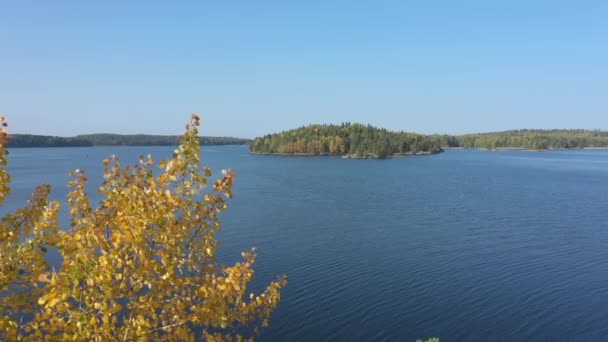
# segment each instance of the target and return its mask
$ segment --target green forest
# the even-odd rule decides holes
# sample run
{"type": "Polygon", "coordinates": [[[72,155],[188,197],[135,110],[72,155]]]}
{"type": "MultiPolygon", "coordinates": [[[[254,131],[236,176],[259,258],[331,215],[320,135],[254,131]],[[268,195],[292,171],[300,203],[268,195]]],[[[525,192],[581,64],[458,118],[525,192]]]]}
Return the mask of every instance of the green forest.
{"type": "Polygon", "coordinates": [[[92,142],[74,137],[68,137],[46,136],[41,135],[19,134],[13,134],[8,136],[8,148],[29,147],[78,147],[93,146],[92,142]]]}
{"type": "Polygon", "coordinates": [[[537,150],[600,147],[608,147],[608,132],[597,130],[585,130],[573,129],[567,130],[563,129],[559,130],[532,130],[526,129],[492,133],[470,134],[452,137],[453,136],[439,136],[442,146],[452,147],[475,148],[490,149],[490,150],[514,148],[519,149],[537,150]]]}
{"type": "MultiPolygon", "coordinates": [[[[543,130],[532,130],[528,129],[499,132],[458,135],[425,135],[408,132],[397,132],[356,123],[347,123],[339,125],[310,125],[291,130],[259,137],[253,140],[229,137],[199,137],[200,145],[239,145],[250,144],[250,151],[254,153],[271,154],[328,155],[348,156],[358,158],[382,158],[397,155],[422,154],[439,153],[444,148],[478,148],[491,150],[504,149],[518,149],[537,150],[598,147],[608,147],[608,131],[573,129],[543,130]]],[[[158,135],[148,135],[92,134],[63,137],[23,134],[9,135],[8,147],[76,147],[99,146],[175,146],[179,144],[180,136],[158,135]]]]}
{"type": "MultiPolygon", "coordinates": [[[[73,137],[62,137],[22,134],[9,135],[8,148],[23,147],[76,147],[99,146],[177,146],[180,141],[180,136],[156,135],[130,135],[108,134],[98,134],[80,135],[73,137]]],[[[200,145],[243,145],[249,143],[251,140],[229,137],[199,137],[200,145]]]]}
{"type": "Polygon", "coordinates": [[[395,132],[373,126],[347,122],[340,125],[310,125],[291,130],[256,138],[250,145],[251,153],[274,154],[322,155],[338,155],[356,158],[383,158],[397,155],[438,153],[442,151],[440,141],[437,137],[405,132],[395,132]]]}
{"type": "Polygon", "coordinates": [[[250,145],[251,153],[299,155],[340,155],[344,156],[381,158],[398,155],[441,153],[442,148],[476,148],[492,150],[505,149],[516,149],[539,150],[578,148],[608,147],[608,132],[597,130],[565,129],[555,130],[514,130],[501,132],[458,135],[425,135],[407,132],[396,132],[357,123],[344,123],[340,125],[323,125],[315,124],[256,138],[250,145]]]}

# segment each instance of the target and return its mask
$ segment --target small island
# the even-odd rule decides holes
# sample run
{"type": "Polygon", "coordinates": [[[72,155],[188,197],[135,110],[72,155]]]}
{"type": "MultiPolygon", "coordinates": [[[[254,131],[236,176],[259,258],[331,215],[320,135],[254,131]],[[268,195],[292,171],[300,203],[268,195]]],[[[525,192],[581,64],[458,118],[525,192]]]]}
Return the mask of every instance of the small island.
{"type": "Polygon", "coordinates": [[[346,122],[339,125],[314,124],[257,138],[250,144],[250,152],[257,154],[272,154],[301,156],[324,155],[341,156],[345,158],[382,158],[412,155],[425,155],[443,152],[440,139],[437,137],[402,131],[396,132],[363,124],[346,122]]]}

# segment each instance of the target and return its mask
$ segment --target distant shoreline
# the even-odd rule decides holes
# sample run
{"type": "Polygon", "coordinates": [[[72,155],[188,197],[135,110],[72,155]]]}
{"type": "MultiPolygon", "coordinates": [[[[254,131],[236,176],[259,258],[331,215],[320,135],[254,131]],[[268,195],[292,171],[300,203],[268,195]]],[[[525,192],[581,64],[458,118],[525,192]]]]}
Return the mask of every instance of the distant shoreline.
{"type": "MultiPolygon", "coordinates": [[[[146,135],[142,134],[132,135],[108,134],[102,133],[98,134],[79,135],[72,137],[65,137],[23,134],[13,134],[8,136],[8,143],[7,148],[35,148],[58,147],[82,147],[105,146],[178,146],[181,140],[181,136],[164,135],[146,135]]],[[[200,146],[244,145],[249,144],[252,140],[232,137],[200,136],[199,141],[200,146]]]]}
{"type": "Polygon", "coordinates": [[[532,149],[516,147],[503,147],[492,149],[488,148],[476,147],[441,147],[445,150],[453,150],[472,149],[491,152],[512,151],[521,151],[534,152],[553,151],[557,151],[562,150],[566,151],[579,150],[608,150],[608,147],[593,147],[584,147],[562,148],[558,148],[536,149],[532,149]]]}
{"type": "MultiPolygon", "coordinates": [[[[178,147],[180,144],[170,145],[156,145],[100,145],[78,146],[7,146],[7,149],[22,149],[39,148],[43,149],[52,148],[86,148],[109,147],[119,147],[117,148],[126,147],[178,147]]],[[[221,146],[245,146],[248,144],[202,144],[198,146],[210,146],[214,147],[221,146]]]]}

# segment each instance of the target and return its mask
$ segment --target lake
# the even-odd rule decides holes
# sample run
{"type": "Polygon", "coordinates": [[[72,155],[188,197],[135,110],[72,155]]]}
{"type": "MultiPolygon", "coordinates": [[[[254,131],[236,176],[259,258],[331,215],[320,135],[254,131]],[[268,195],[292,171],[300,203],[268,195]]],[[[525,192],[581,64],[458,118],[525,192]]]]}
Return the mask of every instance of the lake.
{"type": "MultiPolygon", "coordinates": [[[[608,335],[608,150],[553,151],[549,152],[450,150],[438,155],[377,160],[353,160],[330,157],[290,157],[249,155],[245,146],[203,147],[203,161],[219,175],[222,168],[235,168],[237,175],[233,198],[222,220],[220,259],[229,264],[254,245],[258,251],[254,289],[286,272],[290,280],[269,327],[262,333],[261,341],[413,341],[417,338],[439,336],[443,341],[606,340],[608,335]]],[[[9,158],[13,192],[2,211],[22,205],[37,183],[51,183],[55,199],[66,200],[68,172],[77,168],[87,170],[92,192],[101,181],[101,160],[116,153],[123,163],[135,163],[138,155],[150,153],[158,160],[171,155],[172,147],[96,147],[82,148],[12,149],[9,158]]]]}

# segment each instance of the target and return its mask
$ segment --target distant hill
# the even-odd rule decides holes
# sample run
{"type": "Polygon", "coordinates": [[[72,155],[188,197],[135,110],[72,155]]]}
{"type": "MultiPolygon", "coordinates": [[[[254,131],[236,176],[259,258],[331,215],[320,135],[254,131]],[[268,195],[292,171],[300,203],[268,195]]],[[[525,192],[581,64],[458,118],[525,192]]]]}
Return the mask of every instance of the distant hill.
{"type": "Polygon", "coordinates": [[[392,156],[414,154],[429,154],[442,152],[440,140],[435,137],[413,133],[389,131],[381,128],[355,123],[344,123],[340,125],[328,125],[314,124],[279,133],[271,134],[256,138],[250,145],[250,153],[272,154],[301,155],[337,155],[356,158],[383,158],[392,156]]]}
{"type": "MultiPolygon", "coordinates": [[[[98,146],[117,146],[121,145],[130,146],[175,146],[179,144],[180,136],[152,135],[145,135],[141,134],[135,135],[103,134],[96,134],[80,135],[73,137],[62,137],[24,134],[15,134],[9,135],[8,144],[8,148],[35,147],[75,147],[98,146]]],[[[200,145],[243,145],[249,143],[250,139],[245,139],[229,137],[200,137],[200,145]]]]}
{"type": "Polygon", "coordinates": [[[32,147],[78,147],[93,146],[92,142],[73,137],[68,137],[46,136],[40,135],[18,134],[9,134],[7,148],[32,147]]]}
{"type": "Polygon", "coordinates": [[[608,132],[597,130],[567,129],[545,130],[538,130],[524,129],[499,132],[471,134],[456,136],[438,136],[441,141],[442,146],[470,148],[497,149],[517,148],[520,149],[539,150],[572,148],[601,147],[608,147],[608,132]]]}
{"type": "MultiPolygon", "coordinates": [[[[179,144],[181,137],[179,136],[157,135],[147,135],[143,134],[131,135],[107,134],[92,134],[88,135],[79,135],[74,138],[82,139],[91,142],[96,146],[114,146],[118,145],[137,146],[164,146],[168,145],[171,146],[179,144]]],[[[252,140],[230,137],[199,137],[200,145],[243,145],[248,143],[252,140]]]]}

